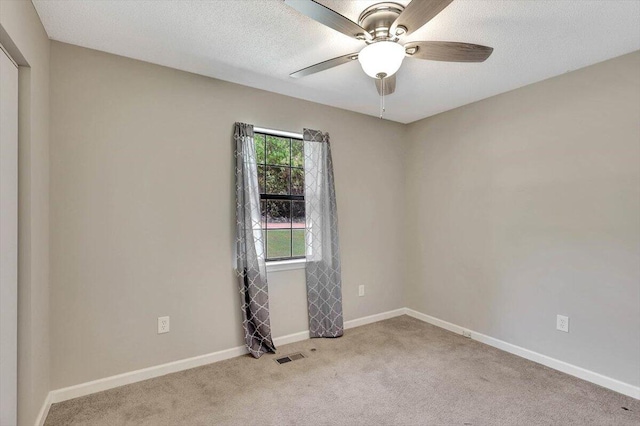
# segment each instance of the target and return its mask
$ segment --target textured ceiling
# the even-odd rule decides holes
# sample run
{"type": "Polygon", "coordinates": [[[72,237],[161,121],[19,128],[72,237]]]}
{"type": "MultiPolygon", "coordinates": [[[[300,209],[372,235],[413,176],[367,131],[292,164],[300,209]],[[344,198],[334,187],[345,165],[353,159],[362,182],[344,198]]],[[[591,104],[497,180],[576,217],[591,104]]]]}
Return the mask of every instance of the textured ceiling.
{"type": "MultiPolygon", "coordinates": [[[[298,13],[279,0],[194,1],[130,0],[32,0],[51,39],[120,55],[372,115],[378,115],[379,101],[373,80],[365,75],[357,61],[301,79],[290,79],[289,73],[321,61],[360,50],[364,44],[326,27],[298,13]]],[[[387,98],[387,119],[407,123],[560,74],[640,49],[640,0],[456,0],[436,18],[404,40],[435,40],[470,42],[494,47],[494,54],[485,63],[448,63],[406,59],[397,76],[397,91],[387,98]]],[[[362,10],[377,1],[318,0],[355,21],[362,10]]]]}

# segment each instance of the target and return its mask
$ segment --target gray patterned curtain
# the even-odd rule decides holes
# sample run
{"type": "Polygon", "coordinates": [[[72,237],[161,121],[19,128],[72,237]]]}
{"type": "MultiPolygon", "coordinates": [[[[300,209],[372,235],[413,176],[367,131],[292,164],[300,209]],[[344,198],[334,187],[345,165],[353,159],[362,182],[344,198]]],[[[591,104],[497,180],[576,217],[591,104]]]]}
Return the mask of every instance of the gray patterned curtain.
{"type": "Polygon", "coordinates": [[[306,248],[306,275],[310,337],[338,337],[343,335],[343,324],[340,257],[338,239],[338,224],[332,160],[328,133],[305,129],[303,133],[304,145],[304,153],[306,228],[305,236],[306,248]]]}
{"type": "Polygon", "coordinates": [[[270,325],[268,291],[263,236],[261,227],[260,200],[257,172],[256,156],[252,125],[241,123],[236,123],[234,132],[236,167],[236,215],[237,219],[236,234],[236,257],[237,261],[236,270],[238,276],[242,303],[243,326],[245,337],[245,343],[251,355],[257,358],[267,352],[276,352],[272,339],[270,325]]]}

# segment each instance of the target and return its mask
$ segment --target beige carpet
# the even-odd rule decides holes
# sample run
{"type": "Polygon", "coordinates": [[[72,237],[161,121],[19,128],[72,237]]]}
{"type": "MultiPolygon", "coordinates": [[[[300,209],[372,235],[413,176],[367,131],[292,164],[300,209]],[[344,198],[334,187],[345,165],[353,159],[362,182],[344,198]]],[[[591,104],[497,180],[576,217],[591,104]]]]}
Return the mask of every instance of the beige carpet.
{"type": "Polygon", "coordinates": [[[275,355],[266,355],[258,360],[245,356],[52,405],[45,425],[402,425],[640,425],[640,401],[622,395],[405,316],[349,330],[342,338],[309,340],[280,347],[278,356],[302,350],[309,358],[281,365],[274,363],[275,355]]]}

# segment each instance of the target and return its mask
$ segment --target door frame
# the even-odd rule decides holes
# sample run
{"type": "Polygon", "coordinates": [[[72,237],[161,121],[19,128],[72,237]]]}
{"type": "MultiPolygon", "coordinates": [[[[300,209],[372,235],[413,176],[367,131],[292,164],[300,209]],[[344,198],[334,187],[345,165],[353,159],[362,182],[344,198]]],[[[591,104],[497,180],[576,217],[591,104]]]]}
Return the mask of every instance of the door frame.
{"type": "Polygon", "coordinates": [[[16,62],[0,43],[0,60],[4,69],[0,76],[0,92],[5,88],[11,88],[8,94],[0,98],[0,114],[7,112],[10,121],[15,121],[12,127],[10,123],[2,126],[2,130],[8,133],[8,140],[0,140],[0,289],[0,424],[17,425],[17,337],[18,327],[17,323],[18,283],[17,275],[18,271],[18,160],[19,68],[16,62]],[[3,109],[6,96],[10,97],[7,111],[3,109]],[[15,66],[15,73],[11,70],[15,66]],[[3,80],[10,79],[15,81],[3,80]]]}

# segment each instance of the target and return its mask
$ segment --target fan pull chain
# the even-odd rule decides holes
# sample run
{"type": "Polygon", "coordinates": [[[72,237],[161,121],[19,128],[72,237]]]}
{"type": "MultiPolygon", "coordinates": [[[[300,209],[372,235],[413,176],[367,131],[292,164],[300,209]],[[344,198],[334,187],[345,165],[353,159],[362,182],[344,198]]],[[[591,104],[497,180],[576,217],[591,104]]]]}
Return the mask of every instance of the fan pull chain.
{"type": "Polygon", "coordinates": [[[383,117],[383,113],[385,112],[385,79],[384,75],[381,79],[381,95],[380,114],[380,119],[384,118],[383,117]]]}

